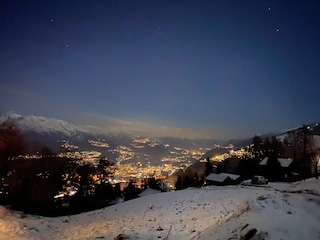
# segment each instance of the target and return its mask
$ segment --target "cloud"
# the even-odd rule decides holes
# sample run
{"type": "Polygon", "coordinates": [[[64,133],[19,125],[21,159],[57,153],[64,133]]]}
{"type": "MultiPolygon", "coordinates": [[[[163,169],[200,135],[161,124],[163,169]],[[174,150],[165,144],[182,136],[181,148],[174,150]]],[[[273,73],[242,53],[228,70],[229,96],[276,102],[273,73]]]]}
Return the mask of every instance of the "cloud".
{"type": "Polygon", "coordinates": [[[152,123],[139,121],[129,120],[125,120],[107,116],[98,115],[96,114],[86,113],[81,116],[83,123],[90,124],[90,128],[96,131],[100,131],[103,133],[127,133],[144,136],[172,137],[195,138],[217,138],[221,139],[228,135],[227,132],[222,130],[223,129],[209,127],[195,128],[189,128],[191,129],[177,127],[165,126],[152,123]]]}

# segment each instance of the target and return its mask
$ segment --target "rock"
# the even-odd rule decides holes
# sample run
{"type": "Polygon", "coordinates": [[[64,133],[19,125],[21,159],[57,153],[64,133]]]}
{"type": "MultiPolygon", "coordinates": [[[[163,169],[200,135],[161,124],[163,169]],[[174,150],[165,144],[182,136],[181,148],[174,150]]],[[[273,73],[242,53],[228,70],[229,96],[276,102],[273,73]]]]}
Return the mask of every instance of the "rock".
{"type": "Polygon", "coordinates": [[[159,231],[163,231],[163,228],[160,226],[155,230],[159,231]]]}
{"type": "Polygon", "coordinates": [[[257,229],[254,228],[250,229],[243,237],[242,235],[240,239],[243,240],[249,240],[253,238],[257,231],[257,229]]]}
{"type": "Polygon", "coordinates": [[[125,234],[118,234],[120,235],[116,235],[118,236],[113,239],[115,240],[130,240],[130,236],[125,234]]]}

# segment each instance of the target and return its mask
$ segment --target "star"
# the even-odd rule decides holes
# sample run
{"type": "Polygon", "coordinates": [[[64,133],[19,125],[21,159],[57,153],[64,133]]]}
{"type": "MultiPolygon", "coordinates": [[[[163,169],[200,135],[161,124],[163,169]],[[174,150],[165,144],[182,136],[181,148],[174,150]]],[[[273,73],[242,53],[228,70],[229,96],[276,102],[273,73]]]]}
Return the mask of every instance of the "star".
{"type": "Polygon", "coordinates": [[[279,32],[279,28],[277,28],[276,31],[279,32]]]}
{"type": "Polygon", "coordinates": [[[52,22],[54,22],[54,19],[49,20],[52,22]]]}
{"type": "Polygon", "coordinates": [[[70,46],[67,44],[64,46],[67,48],[70,46]]]}
{"type": "Polygon", "coordinates": [[[271,11],[271,8],[269,6],[268,11],[271,11]]]}

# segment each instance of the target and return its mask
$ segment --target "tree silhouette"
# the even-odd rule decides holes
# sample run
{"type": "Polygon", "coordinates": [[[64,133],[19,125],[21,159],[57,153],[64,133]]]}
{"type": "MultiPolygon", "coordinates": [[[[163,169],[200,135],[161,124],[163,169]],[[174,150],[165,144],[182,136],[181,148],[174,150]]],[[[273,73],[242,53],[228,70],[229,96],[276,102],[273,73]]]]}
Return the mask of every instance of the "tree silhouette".
{"type": "Polygon", "coordinates": [[[161,190],[160,184],[154,177],[149,179],[148,180],[147,185],[149,186],[147,187],[157,190],[161,190]]]}
{"type": "Polygon", "coordinates": [[[135,187],[135,185],[133,181],[130,181],[127,187],[124,192],[124,199],[125,201],[133,199],[138,197],[138,196],[141,192],[141,190],[135,187]]]}
{"type": "Polygon", "coordinates": [[[2,160],[6,160],[10,157],[12,157],[20,155],[25,153],[26,149],[26,144],[24,139],[24,135],[21,132],[15,125],[12,121],[8,120],[7,120],[0,125],[0,157],[2,160]]]}
{"type": "Polygon", "coordinates": [[[308,153],[308,158],[310,158],[311,164],[311,172],[318,180],[318,164],[320,160],[320,148],[317,148],[315,147],[311,149],[308,153]]]}
{"type": "Polygon", "coordinates": [[[183,178],[182,180],[183,176],[181,175],[179,175],[175,184],[175,189],[178,190],[182,190],[183,188],[183,178]]]}
{"type": "Polygon", "coordinates": [[[247,155],[245,155],[240,159],[239,164],[237,168],[236,173],[240,175],[244,178],[250,178],[255,175],[259,172],[259,165],[260,159],[247,155]]]}
{"type": "Polygon", "coordinates": [[[282,168],[280,163],[275,155],[273,155],[269,157],[267,161],[267,165],[266,167],[268,179],[272,181],[275,180],[281,180],[282,176],[282,168]]]}
{"type": "Polygon", "coordinates": [[[255,157],[261,159],[262,159],[264,150],[263,147],[263,141],[260,136],[255,135],[252,140],[252,145],[250,149],[250,150],[254,156],[255,157]]]}
{"type": "Polygon", "coordinates": [[[211,162],[209,157],[207,157],[205,167],[205,176],[207,176],[211,173],[213,173],[213,166],[212,162],[211,162]]]}

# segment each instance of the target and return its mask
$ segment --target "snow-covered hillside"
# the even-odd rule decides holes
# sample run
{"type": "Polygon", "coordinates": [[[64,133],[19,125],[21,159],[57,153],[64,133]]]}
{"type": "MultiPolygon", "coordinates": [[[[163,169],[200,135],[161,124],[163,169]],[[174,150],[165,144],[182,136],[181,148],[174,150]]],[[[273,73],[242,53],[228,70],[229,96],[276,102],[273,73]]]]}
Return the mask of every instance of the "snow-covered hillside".
{"type": "Polygon", "coordinates": [[[66,136],[73,136],[80,132],[86,132],[86,130],[74,125],[58,119],[52,118],[47,118],[39,116],[30,115],[28,116],[24,116],[11,112],[9,112],[0,116],[0,123],[1,123],[9,119],[13,121],[22,131],[27,132],[31,131],[41,135],[42,134],[48,134],[53,133],[58,134],[62,134],[66,136]]]}
{"type": "Polygon", "coordinates": [[[244,235],[256,232],[254,239],[320,239],[320,180],[312,179],[293,184],[281,183],[271,183],[265,187],[241,186],[233,186],[223,187],[211,186],[199,189],[188,189],[181,191],[154,194],[115,205],[107,208],[78,215],[54,218],[47,218],[27,215],[17,212],[8,210],[3,207],[0,208],[0,239],[113,239],[120,234],[124,234],[130,239],[239,239],[244,235]]]}

